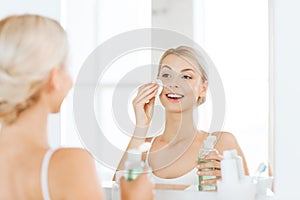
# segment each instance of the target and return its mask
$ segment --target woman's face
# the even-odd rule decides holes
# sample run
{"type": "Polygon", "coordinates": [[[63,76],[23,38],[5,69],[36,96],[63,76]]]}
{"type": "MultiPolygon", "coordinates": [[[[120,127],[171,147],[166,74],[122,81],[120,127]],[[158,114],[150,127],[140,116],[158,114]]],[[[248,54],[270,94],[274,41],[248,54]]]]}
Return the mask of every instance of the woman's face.
{"type": "Polygon", "coordinates": [[[170,54],[163,59],[162,62],[158,78],[162,81],[164,85],[164,89],[160,95],[160,99],[162,103],[166,110],[176,112],[182,112],[190,109],[196,106],[199,96],[206,96],[207,82],[203,84],[201,73],[199,69],[195,66],[194,66],[183,57],[174,54],[170,54]]]}

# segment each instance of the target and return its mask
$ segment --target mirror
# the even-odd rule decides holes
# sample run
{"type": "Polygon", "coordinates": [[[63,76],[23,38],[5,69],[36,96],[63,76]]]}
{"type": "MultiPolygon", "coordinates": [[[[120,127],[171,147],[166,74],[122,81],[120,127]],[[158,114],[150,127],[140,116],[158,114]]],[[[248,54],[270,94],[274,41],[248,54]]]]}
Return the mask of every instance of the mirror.
{"type": "MultiPolygon", "coordinates": [[[[107,41],[111,37],[126,31],[138,28],[155,27],[167,29],[178,32],[192,39],[206,51],[214,62],[222,79],[226,98],[226,113],[223,129],[234,134],[243,150],[248,164],[249,172],[253,175],[259,163],[268,161],[269,116],[268,47],[268,1],[255,2],[246,0],[240,1],[194,0],[181,1],[159,0],[140,2],[103,1],[97,1],[96,5],[91,2],[82,7],[81,3],[65,2],[66,12],[62,16],[70,36],[71,50],[71,64],[74,76],[79,73],[79,63],[83,63],[90,53],[97,45],[107,41]],[[83,10],[90,10],[90,15],[80,16],[80,20],[77,14],[83,10]],[[117,9],[114,5],[115,3],[121,4],[117,9]],[[83,43],[82,35],[86,35],[86,39],[83,43]],[[123,18],[116,17],[116,13],[123,18]],[[255,9],[256,15],[252,16],[255,9]],[[71,24],[76,21],[76,26],[71,24]]],[[[153,53],[150,55],[146,50],[124,55],[114,62],[101,80],[103,84],[101,97],[96,106],[97,110],[100,110],[98,118],[106,139],[120,150],[125,150],[130,137],[122,133],[122,127],[116,124],[111,108],[112,96],[118,82],[138,66],[142,66],[151,63],[157,63],[162,52],[153,53]],[[113,65],[118,66],[118,62],[127,67],[114,68],[113,65]]],[[[62,143],[66,145],[81,145],[79,140],[71,134],[74,130],[74,123],[68,116],[62,119],[67,125],[65,130],[62,134],[62,143]]],[[[199,125],[202,130],[208,130],[211,119],[211,105],[208,94],[208,101],[200,107],[201,121],[199,125]]],[[[103,163],[99,164],[102,180],[111,180],[113,171],[103,163]]],[[[150,69],[148,80],[135,81],[131,79],[126,82],[127,86],[146,81],[151,81],[157,72],[150,69]]],[[[134,116],[132,112],[131,99],[127,99],[130,120],[134,122],[134,116]]],[[[87,92],[90,78],[88,77],[85,85],[81,85],[82,91],[87,92]]],[[[65,112],[70,114],[73,108],[66,106],[65,112]]],[[[99,147],[99,140],[92,139],[92,143],[99,147]]]]}
{"type": "MultiPolygon", "coordinates": [[[[69,0],[46,1],[41,4],[37,4],[33,1],[21,2],[14,0],[2,4],[1,17],[11,14],[29,12],[42,14],[60,20],[68,32],[71,46],[70,71],[75,79],[83,62],[95,47],[111,37],[122,32],[138,28],[153,27],[159,27],[177,31],[191,38],[206,50],[217,66],[222,78],[226,92],[226,118],[223,129],[232,132],[237,138],[245,154],[251,174],[253,174],[258,164],[263,161],[273,161],[273,152],[267,150],[272,148],[273,140],[269,138],[270,127],[269,122],[273,112],[269,115],[269,104],[268,53],[268,1],[230,0],[225,1],[211,0],[187,0],[183,1],[165,0],[142,1],[90,0],[83,2],[76,2],[69,0]]],[[[50,143],[53,140],[53,146],[59,145],[70,146],[82,146],[77,134],[72,115],[72,92],[64,105],[61,117],[54,119],[53,125],[49,132],[50,143]],[[61,135],[57,134],[59,130],[60,126],[61,135]]],[[[101,180],[111,180],[111,171],[104,163],[99,164],[101,180]]],[[[128,139],[125,135],[126,140],[109,140],[121,149],[125,149],[128,139]]],[[[199,111],[205,116],[209,116],[209,101],[199,111]]],[[[204,122],[200,125],[206,130],[209,125],[209,117],[203,117],[204,122]]],[[[119,127],[107,126],[108,132],[119,132],[119,127]]],[[[107,94],[111,93],[112,84],[108,82],[107,94]]],[[[86,84],[79,86],[84,90],[88,90],[88,79],[86,84]]],[[[286,182],[280,181],[282,187],[290,187],[286,182]]],[[[288,38],[291,31],[282,38],[288,38]]],[[[298,7],[290,4],[290,9],[298,7]]],[[[280,4],[277,8],[286,9],[280,4]]],[[[153,76],[155,72],[148,72],[153,76]]],[[[109,110],[102,113],[111,113],[109,110]]],[[[145,59],[151,60],[147,55],[145,59]]],[[[279,150],[285,150],[284,146],[279,150]]],[[[104,115],[103,121],[107,120],[104,115]]],[[[289,8],[286,13],[290,12],[289,8]]]]}
{"type": "MultiPolygon", "coordinates": [[[[222,79],[226,98],[226,114],[223,130],[228,131],[234,134],[238,140],[244,152],[248,164],[250,175],[254,175],[256,169],[260,162],[268,162],[272,157],[272,152],[269,152],[269,70],[268,1],[250,1],[246,0],[240,1],[231,0],[227,1],[211,0],[190,0],[181,2],[166,0],[154,0],[152,3],[152,26],[164,28],[182,33],[193,39],[207,52],[215,64],[222,79]]],[[[200,106],[201,124],[199,124],[204,130],[208,130],[208,125],[211,121],[204,121],[211,117],[209,109],[212,105],[206,104],[200,106]]]]}
{"type": "MultiPolygon", "coordinates": [[[[152,2],[152,26],[165,28],[177,31],[186,35],[194,39],[199,45],[205,49],[215,64],[222,79],[226,98],[226,114],[223,130],[228,131],[234,134],[238,140],[244,152],[248,164],[250,175],[254,175],[258,165],[262,162],[268,162],[272,157],[272,152],[269,151],[269,72],[268,1],[236,1],[232,0],[228,1],[208,0],[178,2],[170,1],[161,1],[157,0],[152,2]],[[254,17],[253,12],[256,13],[254,17]]],[[[212,106],[203,104],[199,112],[202,117],[206,119],[211,117],[209,109],[212,106]]],[[[204,120],[202,126],[205,130],[209,129],[205,123],[210,124],[204,120]]]]}
{"type": "MultiPolygon", "coordinates": [[[[191,38],[205,50],[214,62],[221,77],[225,92],[226,102],[226,112],[222,130],[234,133],[245,155],[248,165],[250,175],[254,174],[257,167],[261,162],[268,162],[270,157],[269,148],[269,63],[268,14],[268,1],[230,0],[226,1],[210,0],[196,0],[176,1],[168,0],[138,1],[114,1],[100,0],[82,4],[69,1],[65,1],[62,10],[62,16],[63,22],[70,36],[71,50],[71,71],[75,77],[80,74],[79,70],[88,56],[97,46],[106,42],[112,37],[124,32],[139,28],[156,27],[172,30],[191,38]],[[86,13],[78,17],[78,13],[86,13]]],[[[121,151],[125,149],[130,138],[128,135],[122,133],[122,125],[117,124],[112,112],[112,99],[117,84],[139,66],[144,66],[150,63],[157,63],[162,51],[152,52],[141,50],[124,54],[117,60],[113,60],[103,79],[98,77],[93,78],[101,85],[101,97],[95,100],[96,117],[108,142],[121,151]]],[[[71,146],[81,146],[80,140],[76,136],[72,114],[71,98],[68,98],[69,104],[65,104],[62,118],[63,124],[67,124],[62,133],[61,144],[71,146]]],[[[201,115],[200,129],[208,131],[211,121],[212,105],[208,96],[207,102],[198,108],[201,115]]],[[[102,180],[106,181],[111,180],[114,171],[104,162],[100,162],[99,166],[102,180]]],[[[129,79],[122,85],[126,88],[141,82],[146,82],[154,79],[157,70],[149,70],[147,79],[139,80],[129,79]]],[[[90,77],[86,77],[85,84],[77,85],[79,89],[86,93],[93,92],[90,87],[90,77]]],[[[126,99],[128,110],[128,117],[134,123],[134,118],[131,101],[135,91],[132,91],[131,98],[126,99]]],[[[90,138],[93,148],[105,153],[105,145],[101,145],[97,139],[90,138]]],[[[114,159],[115,166],[119,159],[114,159]]],[[[160,127],[156,129],[159,133],[160,127]]],[[[125,44],[120,42],[120,46],[125,44]]]]}

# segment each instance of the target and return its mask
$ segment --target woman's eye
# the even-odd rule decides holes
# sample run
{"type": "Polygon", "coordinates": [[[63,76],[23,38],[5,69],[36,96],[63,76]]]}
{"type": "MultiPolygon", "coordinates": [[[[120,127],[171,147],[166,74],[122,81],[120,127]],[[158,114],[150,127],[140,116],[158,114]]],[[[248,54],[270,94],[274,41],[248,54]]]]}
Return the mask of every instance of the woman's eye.
{"type": "Polygon", "coordinates": [[[192,77],[187,75],[183,75],[182,78],[185,79],[192,79],[192,77]]]}
{"type": "Polygon", "coordinates": [[[171,75],[169,74],[162,74],[162,77],[165,78],[171,78],[171,75]]]}

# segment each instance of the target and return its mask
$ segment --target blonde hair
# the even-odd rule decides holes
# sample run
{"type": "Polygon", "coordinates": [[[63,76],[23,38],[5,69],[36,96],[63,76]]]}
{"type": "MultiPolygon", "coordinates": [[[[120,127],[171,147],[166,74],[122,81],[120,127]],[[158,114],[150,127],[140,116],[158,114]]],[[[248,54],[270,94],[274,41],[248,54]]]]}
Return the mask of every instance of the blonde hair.
{"type": "MultiPolygon", "coordinates": [[[[208,77],[206,71],[207,67],[208,64],[207,59],[209,59],[205,52],[201,52],[197,51],[193,48],[186,46],[180,46],[176,48],[167,49],[164,53],[160,59],[158,73],[158,75],[162,66],[162,62],[167,56],[172,54],[175,55],[176,55],[182,58],[188,62],[192,65],[200,70],[202,82],[208,81],[208,77]]],[[[206,101],[206,97],[198,97],[197,104],[197,105],[201,105],[202,104],[206,101]]]]}
{"type": "Polygon", "coordinates": [[[68,52],[68,44],[66,34],[65,32],[58,22],[52,19],[36,15],[31,15],[27,14],[23,15],[10,16],[0,21],[0,123],[11,123],[17,118],[20,113],[38,100],[41,87],[47,80],[50,72],[53,67],[61,67],[65,66],[68,52]]]}

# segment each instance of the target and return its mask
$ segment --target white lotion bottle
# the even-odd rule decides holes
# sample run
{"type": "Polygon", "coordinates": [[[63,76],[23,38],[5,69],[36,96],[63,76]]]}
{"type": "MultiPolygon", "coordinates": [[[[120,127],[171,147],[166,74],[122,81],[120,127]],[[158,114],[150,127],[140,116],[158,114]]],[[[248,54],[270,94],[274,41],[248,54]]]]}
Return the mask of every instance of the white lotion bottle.
{"type": "Polygon", "coordinates": [[[221,162],[221,170],[222,180],[217,182],[218,190],[217,199],[220,200],[255,200],[255,196],[256,190],[255,184],[250,180],[245,178],[246,177],[240,175],[241,171],[239,168],[240,163],[239,165],[240,160],[236,158],[237,154],[236,150],[229,150],[223,152],[224,159],[221,162]]]}
{"type": "Polygon", "coordinates": [[[234,150],[231,150],[231,155],[232,153],[233,158],[235,158],[237,164],[238,176],[240,181],[244,181],[242,180],[245,179],[245,174],[243,162],[242,158],[238,155],[236,149],[232,149],[234,150]]]}
{"type": "Polygon", "coordinates": [[[224,151],[223,153],[223,157],[224,157],[222,161],[221,162],[221,166],[222,182],[227,183],[237,183],[239,182],[238,169],[236,160],[232,151],[224,151]]]}

